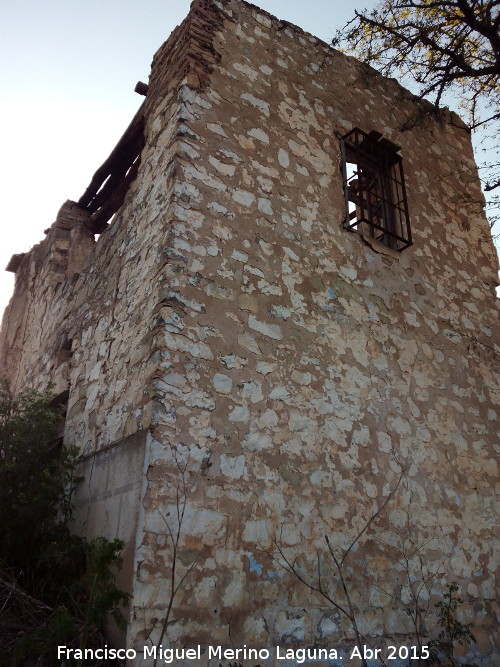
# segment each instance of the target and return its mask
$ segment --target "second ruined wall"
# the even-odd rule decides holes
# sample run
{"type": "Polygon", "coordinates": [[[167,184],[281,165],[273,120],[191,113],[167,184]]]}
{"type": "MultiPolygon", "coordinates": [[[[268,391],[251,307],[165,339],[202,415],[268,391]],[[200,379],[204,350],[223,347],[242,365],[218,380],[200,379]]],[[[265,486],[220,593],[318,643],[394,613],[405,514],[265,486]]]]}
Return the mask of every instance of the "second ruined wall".
{"type": "MultiPolygon", "coordinates": [[[[197,82],[182,89],[184,136],[179,145],[171,236],[171,262],[163,275],[168,290],[177,294],[165,310],[157,394],[159,406],[152,431],[144,508],[144,532],[139,552],[134,617],[129,634],[140,649],[146,638],[156,643],[168,601],[171,562],[167,523],[172,527],[184,489],[179,468],[185,467],[186,514],[183,521],[179,573],[196,560],[195,568],[179,591],[167,641],[258,646],[292,643],[336,642],[353,632],[349,624],[276,565],[274,538],[313,575],[316,549],[324,550],[324,534],[344,548],[396,485],[402,466],[407,470],[396,497],[378,523],[375,535],[396,544],[409,525],[417,542],[433,538],[425,552],[425,567],[439,571],[433,592],[442,594],[444,583],[457,578],[466,597],[464,619],[475,623],[478,654],[489,655],[493,649],[493,482],[497,471],[492,449],[497,419],[493,322],[496,260],[474,169],[469,137],[458,118],[444,111],[403,132],[400,127],[418,111],[411,94],[304,33],[243,2],[196,3],[225,20],[214,32],[213,46],[220,57],[202,90],[197,82]],[[414,245],[401,255],[344,231],[339,138],[353,127],[378,131],[403,149],[414,245]]],[[[350,563],[349,576],[364,634],[395,637],[408,631],[405,616],[374,584],[404,597],[408,592],[395,552],[372,541],[350,563]]]]}

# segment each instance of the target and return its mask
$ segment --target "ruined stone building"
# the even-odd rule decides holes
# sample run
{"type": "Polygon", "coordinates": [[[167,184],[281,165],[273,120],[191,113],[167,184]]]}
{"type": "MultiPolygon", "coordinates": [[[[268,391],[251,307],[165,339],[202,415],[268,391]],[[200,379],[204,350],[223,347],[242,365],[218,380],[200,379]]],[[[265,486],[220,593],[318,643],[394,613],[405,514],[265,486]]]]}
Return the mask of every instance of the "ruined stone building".
{"type": "MultiPolygon", "coordinates": [[[[53,382],[60,401],[67,401],[65,440],[81,447],[85,479],[78,492],[77,529],[87,536],[122,537],[126,543],[120,582],[131,594],[127,647],[158,642],[170,592],[171,547],[166,524],[176,527],[176,508],[186,502],[179,543],[178,579],[195,563],[178,593],[163,645],[340,646],[354,636],[349,619],[281,568],[277,546],[315,582],[318,551],[330,594],[344,605],[339,580],[330,573],[325,534],[336,549],[346,548],[402,479],[390,502],[349,554],[344,568],[361,632],[371,640],[411,641],[410,584],[435,571],[428,586],[436,597],[455,579],[464,595],[461,620],[473,623],[476,641],[471,650],[475,664],[494,664],[494,492],[496,465],[493,452],[500,400],[495,327],[496,260],[466,128],[452,112],[433,113],[398,84],[295,27],[241,0],[195,0],[188,16],[155,55],[144,102],[124,136],[78,202],[66,201],[42,242],[9,262],[17,283],[1,329],[1,363],[14,391],[53,382]],[[422,550],[403,567],[398,548],[410,549],[409,537],[422,550]]],[[[434,597],[427,626],[434,627],[434,597]]]]}

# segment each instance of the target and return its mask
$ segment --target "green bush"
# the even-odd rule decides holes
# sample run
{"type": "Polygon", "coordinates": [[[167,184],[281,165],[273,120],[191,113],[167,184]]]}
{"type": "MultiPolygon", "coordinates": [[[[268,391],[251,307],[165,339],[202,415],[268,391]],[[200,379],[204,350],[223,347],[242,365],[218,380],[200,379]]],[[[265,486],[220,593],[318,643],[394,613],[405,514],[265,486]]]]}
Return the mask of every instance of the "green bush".
{"type": "Polygon", "coordinates": [[[36,587],[36,579],[44,565],[44,556],[51,548],[51,544],[66,536],[66,527],[71,511],[71,498],[76,485],[75,470],[77,455],[76,449],[62,446],[57,436],[57,427],[60,417],[56,409],[50,407],[51,394],[27,391],[16,397],[12,397],[4,381],[0,385],[0,529],[2,536],[0,547],[0,560],[22,577],[24,584],[32,579],[30,586],[36,587]]]}
{"type": "Polygon", "coordinates": [[[469,645],[474,639],[471,629],[472,625],[468,623],[463,623],[458,620],[457,615],[458,608],[463,604],[463,600],[458,594],[459,588],[457,582],[453,582],[447,586],[448,590],[444,595],[444,600],[439,601],[435,605],[439,613],[438,622],[441,629],[437,638],[430,642],[431,655],[436,661],[441,653],[454,665],[456,664],[454,654],[456,644],[463,645],[469,645]]]}
{"type": "Polygon", "coordinates": [[[121,566],[122,541],[98,538],[89,543],[82,538],[71,534],[68,526],[73,510],[72,498],[79,479],[76,475],[78,457],[77,448],[65,446],[57,435],[61,414],[51,403],[52,397],[49,392],[26,391],[16,397],[11,395],[5,382],[0,380],[0,535],[0,602],[3,612],[0,622],[0,665],[24,666],[33,665],[57,665],[56,652],[57,644],[77,648],[96,647],[104,641],[100,629],[110,614],[121,629],[126,625],[120,609],[129,597],[115,586],[115,573],[121,566]]]}

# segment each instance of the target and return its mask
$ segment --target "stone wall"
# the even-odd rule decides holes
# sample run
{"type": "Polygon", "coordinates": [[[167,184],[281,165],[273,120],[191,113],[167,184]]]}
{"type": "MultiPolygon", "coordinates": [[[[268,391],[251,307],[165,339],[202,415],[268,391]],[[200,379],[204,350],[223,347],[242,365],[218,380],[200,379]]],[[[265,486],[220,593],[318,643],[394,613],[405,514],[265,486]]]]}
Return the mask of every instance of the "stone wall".
{"type": "Polygon", "coordinates": [[[0,371],[9,381],[14,394],[28,386],[45,387],[49,377],[54,384],[56,393],[61,393],[68,388],[68,361],[70,350],[70,343],[62,320],[68,307],[67,298],[72,292],[71,287],[65,289],[65,282],[72,284],[78,277],[94,247],[94,237],[87,232],[84,224],[87,216],[73,202],[67,201],[61,208],[54,223],[45,232],[47,237],[27,253],[14,256],[7,269],[17,273],[14,294],[4,314],[0,343],[0,371]]]}
{"type": "MultiPolygon", "coordinates": [[[[139,647],[168,602],[169,557],[165,521],[156,508],[168,508],[173,521],[178,458],[187,465],[188,503],[183,527],[185,563],[198,554],[200,559],[179,593],[176,621],[168,633],[181,644],[188,641],[267,645],[280,641],[333,642],[352,634],[350,624],[331,608],[327,608],[271,559],[274,537],[305,567],[315,568],[315,548],[323,550],[325,533],[338,545],[347,545],[397,482],[401,465],[408,468],[402,486],[374,533],[387,540],[387,529],[403,533],[409,520],[417,543],[435,537],[425,552],[426,567],[439,569],[442,580],[458,579],[469,595],[464,613],[479,626],[479,652],[490,653],[493,583],[491,490],[496,468],[491,447],[496,418],[492,321],[496,260],[483,212],[470,203],[481,199],[478,181],[460,176],[473,165],[469,137],[459,120],[445,111],[402,133],[399,128],[416,113],[415,100],[403,89],[296,29],[244,4],[224,4],[225,24],[213,39],[221,59],[214,67],[207,89],[183,88],[186,135],[180,146],[172,228],[173,259],[164,275],[166,287],[179,295],[166,316],[158,397],[164,411],[157,414],[145,506],[145,533],[139,572],[144,617],[138,613],[139,647]],[[403,149],[415,246],[400,254],[344,231],[339,138],[356,125],[368,131],[377,129],[403,149]]],[[[350,577],[364,632],[376,636],[404,632],[404,616],[372,584],[387,588],[406,584],[393,554],[372,542],[352,559],[350,577]]]]}
{"type": "MultiPolygon", "coordinates": [[[[24,341],[9,368],[32,368],[17,375],[16,387],[53,376],[55,344],[63,332],[72,343],[66,371],[70,394],[65,437],[105,467],[120,467],[106,498],[118,488],[131,493],[130,521],[118,521],[110,504],[103,519],[111,536],[138,525],[127,565],[132,599],[128,646],[158,641],[169,598],[172,552],[167,531],[177,528],[177,510],[185,507],[180,533],[177,578],[195,563],[175,599],[173,619],[163,643],[252,646],[339,644],[353,637],[350,622],[280,567],[277,545],[314,580],[318,549],[333,598],[342,601],[339,583],[328,574],[325,534],[337,550],[347,547],[403,477],[392,500],[349,555],[346,574],[362,632],[376,641],[384,635],[400,643],[411,629],[404,611],[390,595],[407,603],[410,593],[404,568],[398,562],[397,545],[422,545],[421,557],[409,557],[408,574],[417,578],[434,571],[429,594],[442,595],[445,585],[457,579],[466,598],[462,618],[475,624],[475,662],[488,665],[494,646],[493,488],[497,473],[493,450],[498,420],[498,368],[494,335],[496,258],[484,213],[468,133],[457,117],[445,111],[413,121],[422,109],[406,90],[301,31],[244,2],[196,0],[188,18],[155,56],[146,103],[146,142],[139,173],[118,216],[99,239],[85,269],[54,288],[38,279],[36,305],[21,307],[20,286],[4,325],[4,350],[13,350],[14,323],[23,318],[24,341]],[[401,254],[342,228],[344,209],[339,139],[354,126],[379,132],[402,147],[414,244],[401,254]],[[129,476],[131,438],[136,432],[144,463],[129,476]]],[[[98,531],[99,483],[80,502],[94,508],[84,521],[98,531]]],[[[435,616],[432,597],[429,626],[435,616]]]]}

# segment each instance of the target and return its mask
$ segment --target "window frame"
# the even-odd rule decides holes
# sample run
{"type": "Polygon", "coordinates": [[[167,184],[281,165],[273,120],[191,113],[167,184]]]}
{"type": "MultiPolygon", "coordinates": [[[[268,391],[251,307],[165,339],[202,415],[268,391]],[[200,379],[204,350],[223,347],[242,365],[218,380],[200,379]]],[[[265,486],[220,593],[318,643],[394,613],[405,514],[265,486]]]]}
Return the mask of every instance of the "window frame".
{"type": "Polygon", "coordinates": [[[374,131],[367,133],[356,127],[341,138],[342,170],[346,214],[343,223],[345,229],[371,238],[394,250],[400,252],[412,245],[412,241],[402,157],[398,146],[383,137],[381,133],[374,131]],[[349,175],[347,164],[354,167],[353,173],[349,175]]]}

